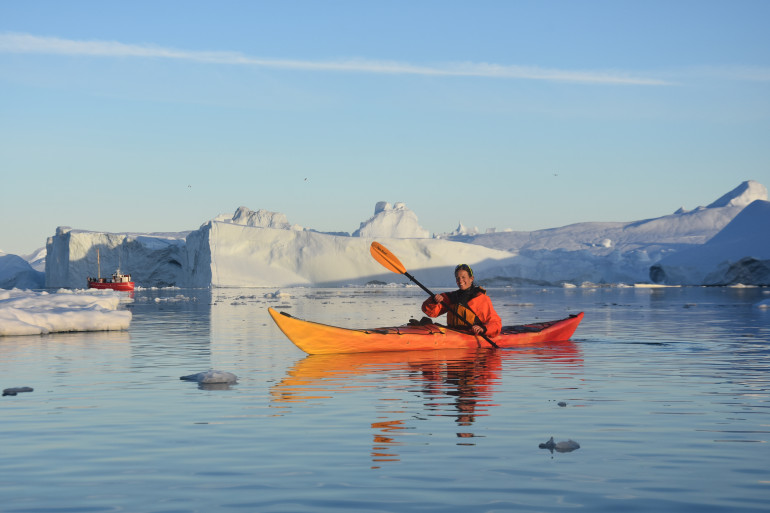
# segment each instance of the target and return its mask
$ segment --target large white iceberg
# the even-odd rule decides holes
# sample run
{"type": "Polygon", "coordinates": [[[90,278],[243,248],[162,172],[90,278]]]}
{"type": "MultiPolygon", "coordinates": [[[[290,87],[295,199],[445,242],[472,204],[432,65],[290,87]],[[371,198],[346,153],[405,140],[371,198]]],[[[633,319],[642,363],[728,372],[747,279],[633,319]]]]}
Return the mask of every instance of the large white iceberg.
{"type": "MultiPolygon", "coordinates": [[[[188,287],[282,287],[296,285],[323,286],[362,285],[372,281],[407,281],[386,270],[370,256],[369,248],[372,238],[336,236],[314,232],[251,227],[211,221],[189,235],[187,241],[188,287]]],[[[479,270],[493,272],[511,253],[472,245],[433,239],[415,239],[377,238],[412,269],[420,269],[422,279],[435,283],[453,282],[452,270],[457,263],[462,262],[477,266],[479,270]]]]}
{"type": "MultiPolygon", "coordinates": [[[[747,181],[707,206],[688,211],[681,209],[672,214],[657,218],[631,222],[579,223],[563,227],[529,232],[502,232],[477,235],[448,235],[449,239],[511,252],[516,255],[508,264],[501,276],[517,276],[520,280],[538,283],[580,282],[609,283],[645,282],[650,280],[650,268],[670,255],[676,255],[688,249],[699,247],[714,237],[751,203],[757,200],[764,201],[768,199],[766,187],[754,181],[747,181]]],[[[746,241],[741,247],[748,257],[751,253],[749,248],[768,240],[770,233],[759,220],[754,231],[740,234],[746,241]]],[[[688,253],[694,265],[698,265],[699,253],[688,253]]],[[[666,282],[681,284],[674,276],[666,282]]],[[[750,218],[761,213],[753,211],[746,215],[750,218]]],[[[706,267],[714,262],[703,262],[706,267]]]]}

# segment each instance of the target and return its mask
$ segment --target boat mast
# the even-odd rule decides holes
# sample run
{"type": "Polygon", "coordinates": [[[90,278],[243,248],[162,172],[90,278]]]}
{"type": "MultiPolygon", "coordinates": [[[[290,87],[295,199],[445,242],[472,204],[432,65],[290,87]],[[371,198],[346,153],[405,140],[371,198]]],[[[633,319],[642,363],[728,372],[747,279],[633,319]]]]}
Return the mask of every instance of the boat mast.
{"type": "Polygon", "coordinates": [[[97,250],[97,279],[100,279],[100,252],[98,247],[97,250]]]}

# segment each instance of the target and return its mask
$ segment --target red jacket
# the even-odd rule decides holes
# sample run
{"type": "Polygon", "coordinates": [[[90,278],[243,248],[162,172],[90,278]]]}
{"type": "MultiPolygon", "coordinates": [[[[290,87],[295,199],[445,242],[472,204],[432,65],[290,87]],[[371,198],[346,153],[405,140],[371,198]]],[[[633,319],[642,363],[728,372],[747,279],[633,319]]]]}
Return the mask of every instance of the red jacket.
{"type": "Polygon", "coordinates": [[[447,313],[447,323],[449,327],[467,330],[470,326],[457,317],[461,316],[471,323],[481,324],[485,329],[485,334],[491,338],[496,336],[500,333],[502,326],[502,321],[494,309],[491,301],[482,288],[476,287],[475,295],[467,302],[467,306],[472,312],[457,302],[458,291],[446,294],[440,294],[442,302],[436,303],[432,297],[425,300],[422,306],[422,311],[431,318],[447,313]]]}

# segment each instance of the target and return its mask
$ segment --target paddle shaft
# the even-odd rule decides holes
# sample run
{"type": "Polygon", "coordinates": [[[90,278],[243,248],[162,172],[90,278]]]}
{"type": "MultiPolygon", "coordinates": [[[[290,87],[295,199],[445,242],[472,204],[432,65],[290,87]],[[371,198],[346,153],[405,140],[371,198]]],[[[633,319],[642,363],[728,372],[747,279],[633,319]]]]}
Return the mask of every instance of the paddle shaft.
{"type": "Polygon", "coordinates": [[[428,294],[432,297],[436,295],[430,290],[422,284],[415,278],[410,274],[404,270],[403,274],[417,285],[428,294]]]}

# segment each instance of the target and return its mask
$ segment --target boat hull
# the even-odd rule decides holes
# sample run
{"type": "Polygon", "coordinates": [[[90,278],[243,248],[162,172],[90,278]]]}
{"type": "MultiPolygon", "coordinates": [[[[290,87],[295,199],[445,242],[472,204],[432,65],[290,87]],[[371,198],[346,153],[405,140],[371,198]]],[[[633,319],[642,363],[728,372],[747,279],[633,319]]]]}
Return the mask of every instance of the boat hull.
{"type": "Polygon", "coordinates": [[[132,291],[136,288],[134,282],[120,282],[116,283],[112,282],[108,282],[88,281],[88,288],[101,289],[110,289],[118,291],[132,291]]]}
{"type": "MultiPolygon", "coordinates": [[[[309,354],[325,354],[417,350],[456,349],[470,349],[490,346],[484,339],[466,332],[453,330],[439,324],[415,325],[369,329],[347,329],[299,319],[269,307],[269,313],[281,331],[299,348],[309,354]]],[[[545,342],[567,341],[574,333],[583,317],[582,312],[560,320],[519,326],[506,327],[493,341],[501,348],[533,345],[545,342]]]]}

